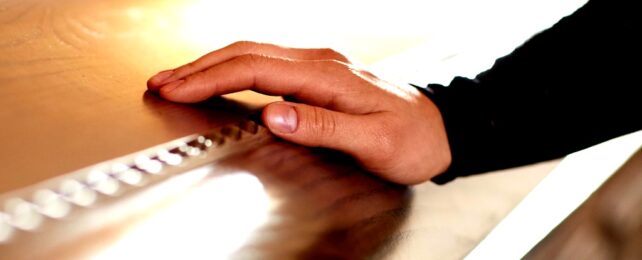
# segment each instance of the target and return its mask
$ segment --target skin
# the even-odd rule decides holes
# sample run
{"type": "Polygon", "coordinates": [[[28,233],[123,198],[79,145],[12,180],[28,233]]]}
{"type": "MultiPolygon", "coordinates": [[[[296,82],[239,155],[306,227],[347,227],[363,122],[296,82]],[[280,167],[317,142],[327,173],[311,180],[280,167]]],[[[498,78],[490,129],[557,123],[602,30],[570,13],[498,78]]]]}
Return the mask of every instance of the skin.
{"type": "Polygon", "coordinates": [[[174,102],[189,103],[202,101],[211,97],[246,90],[251,90],[270,95],[284,96],[297,102],[275,102],[267,105],[262,112],[263,120],[272,133],[286,140],[305,146],[330,148],[349,154],[359,162],[363,168],[387,180],[402,184],[415,184],[423,182],[445,171],[451,163],[451,157],[446,134],[440,112],[430,100],[412,87],[393,85],[364,70],[357,68],[343,55],[330,49],[303,49],[287,48],[269,44],[246,42],[237,42],[177,68],[160,72],[147,81],[148,89],[159,93],[161,97],[174,102]]]}

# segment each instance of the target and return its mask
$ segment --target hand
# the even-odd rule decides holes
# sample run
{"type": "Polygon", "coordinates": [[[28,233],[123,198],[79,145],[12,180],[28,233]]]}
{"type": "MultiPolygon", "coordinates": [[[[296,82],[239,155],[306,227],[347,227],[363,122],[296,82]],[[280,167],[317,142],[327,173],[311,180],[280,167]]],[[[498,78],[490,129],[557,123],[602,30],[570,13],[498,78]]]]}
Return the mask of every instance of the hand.
{"type": "Polygon", "coordinates": [[[202,101],[210,97],[249,89],[266,94],[293,97],[297,102],[275,102],[266,106],[262,113],[263,120],[272,133],[286,140],[306,146],[331,148],[351,155],[366,169],[385,179],[402,184],[415,184],[425,181],[446,170],[451,160],[447,138],[439,110],[429,99],[410,86],[396,86],[379,79],[370,73],[355,67],[342,55],[330,49],[296,49],[249,42],[238,42],[212,52],[192,62],[172,70],[163,71],[152,77],[147,83],[149,89],[157,92],[164,98],[172,101],[188,103],[202,101]]]}

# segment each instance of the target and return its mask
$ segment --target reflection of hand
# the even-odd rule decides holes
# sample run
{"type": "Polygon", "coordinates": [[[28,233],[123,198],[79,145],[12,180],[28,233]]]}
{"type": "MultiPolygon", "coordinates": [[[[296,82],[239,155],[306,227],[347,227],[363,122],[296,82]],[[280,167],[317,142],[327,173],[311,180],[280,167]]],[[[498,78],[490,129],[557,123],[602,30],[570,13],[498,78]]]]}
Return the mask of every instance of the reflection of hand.
{"type": "Polygon", "coordinates": [[[267,105],[263,112],[263,119],[269,129],[276,135],[284,139],[307,146],[324,147],[339,150],[349,154],[358,160],[364,168],[388,180],[405,184],[415,184],[429,179],[445,170],[450,163],[450,153],[446,135],[440,113],[432,102],[411,86],[396,86],[382,80],[368,72],[354,67],[343,55],[328,49],[299,49],[285,48],[273,45],[247,42],[239,42],[210,53],[193,62],[172,70],[164,71],[151,78],[147,83],[150,90],[158,91],[162,97],[175,102],[198,102],[214,96],[250,89],[264,94],[288,96],[302,103],[277,102],[267,105]]]}

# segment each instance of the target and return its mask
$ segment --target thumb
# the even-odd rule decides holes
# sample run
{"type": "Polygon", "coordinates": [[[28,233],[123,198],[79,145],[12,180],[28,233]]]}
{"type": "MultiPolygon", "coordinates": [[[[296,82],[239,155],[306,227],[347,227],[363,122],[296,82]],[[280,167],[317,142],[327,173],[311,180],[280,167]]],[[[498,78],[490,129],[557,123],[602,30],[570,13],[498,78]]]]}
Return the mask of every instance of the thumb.
{"type": "Polygon", "coordinates": [[[332,149],[339,150],[354,155],[360,154],[368,143],[367,140],[362,140],[364,136],[362,129],[366,129],[369,124],[362,116],[347,114],[330,110],[324,108],[297,103],[285,102],[274,102],[265,107],[262,114],[263,120],[272,133],[286,140],[306,146],[331,148],[332,149]]]}

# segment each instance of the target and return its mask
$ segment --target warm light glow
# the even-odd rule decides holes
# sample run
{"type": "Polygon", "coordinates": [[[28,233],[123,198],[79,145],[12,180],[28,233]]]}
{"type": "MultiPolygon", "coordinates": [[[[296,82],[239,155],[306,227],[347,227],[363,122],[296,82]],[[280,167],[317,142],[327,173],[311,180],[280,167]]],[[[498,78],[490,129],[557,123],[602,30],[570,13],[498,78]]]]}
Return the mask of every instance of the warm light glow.
{"type": "Polygon", "coordinates": [[[143,17],[143,10],[139,9],[141,8],[132,7],[128,9],[127,8],[126,12],[130,19],[131,18],[133,20],[138,21],[142,19],[143,17]]]}
{"type": "Polygon", "coordinates": [[[255,176],[241,172],[209,179],[204,179],[204,183],[193,190],[174,204],[158,212],[145,221],[126,232],[120,240],[93,258],[97,259],[224,259],[228,257],[250,239],[252,232],[266,222],[272,202],[265,192],[262,184],[255,176]]]}
{"type": "MultiPolygon", "coordinates": [[[[119,32],[124,38],[135,37],[137,41],[143,39],[145,48],[155,49],[153,53],[163,53],[162,57],[150,57],[151,62],[141,64],[158,64],[160,69],[167,69],[165,63],[176,66],[196,58],[210,51],[240,40],[250,40],[297,47],[331,47],[343,52],[354,60],[367,65],[410,48],[430,42],[432,52],[449,56],[454,49],[460,54],[481,56],[471,66],[458,64],[459,72],[468,73],[477,73],[480,65],[487,66],[487,56],[495,58],[506,53],[529,37],[533,32],[544,28],[570,12],[585,0],[557,0],[523,1],[491,0],[482,2],[466,0],[438,1],[401,0],[397,1],[350,1],[330,0],[316,3],[290,0],[260,1],[256,0],[240,1],[185,0],[181,1],[155,2],[152,6],[132,5],[123,9],[122,17],[138,25],[134,31],[123,30],[119,32]]],[[[441,61],[445,56],[420,55],[412,67],[425,67],[435,61],[441,61]]],[[[141,58],[140,52],[150,52],[146,49],[133,52],[137,58],[141,58]]],[[[462,56],[451,56],[457,60],[462,56]]]]}
{"type": "MultiPolygon", "coordinates": [[[[418,45],[431,29],[423,21],[427,6],[422,1],[404,0],[395,2],[345,1],[332,0],[314,3],[291,0],[265,1],[222,1],[197,0],[185,3],[181,9],[176,11],[179,23],[177,36],[193,48],[206,52],[239,40],[249,40],[263,42],[271,42],[287,46],[306,47],[332,47],[349,52],[351,56],[361,56],[361,51],[377,52],[368,54],[380,56],[391,51],[389,44],[394,43],[396,49],[407,46],[409,41],[418,45]],[[382,41],[386,37],[389,41],[382,41]]],[[[366,63],[368,57],[356,57],[366,63]]]]}

